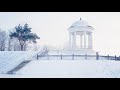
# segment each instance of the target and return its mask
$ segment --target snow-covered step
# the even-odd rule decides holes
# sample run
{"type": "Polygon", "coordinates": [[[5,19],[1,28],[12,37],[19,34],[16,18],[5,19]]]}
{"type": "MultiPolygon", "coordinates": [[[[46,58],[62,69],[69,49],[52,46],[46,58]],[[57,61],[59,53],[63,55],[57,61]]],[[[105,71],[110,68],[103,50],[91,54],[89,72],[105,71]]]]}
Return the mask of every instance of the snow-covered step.
{"type": "Polygon", "coordinates": [[[45,49],[41,49],[40,51],[0,51],[0,73],[6,73],[11,70],[18,66],[18,65],[24,61],[28,60],[32,60],[36,59],[37,54],[40,54],[45,52],[45,49]]]}
{"type": "Polygon", "coordinates": [[[25,60],[32,60],[32,57],[38,53],[38,51],[1,51],[0,54],[0,73],[5,73],[10,70],[17,66],[18,65],[25,60]]]}
{"type": "Polygon", "coordinates": [[[26,60],[26,61],[21,62],[18,66],[11,70],[6,73],[8,74],[13,74],[14,73],[23,67],[30,62],[30,60],[26,60]]]}

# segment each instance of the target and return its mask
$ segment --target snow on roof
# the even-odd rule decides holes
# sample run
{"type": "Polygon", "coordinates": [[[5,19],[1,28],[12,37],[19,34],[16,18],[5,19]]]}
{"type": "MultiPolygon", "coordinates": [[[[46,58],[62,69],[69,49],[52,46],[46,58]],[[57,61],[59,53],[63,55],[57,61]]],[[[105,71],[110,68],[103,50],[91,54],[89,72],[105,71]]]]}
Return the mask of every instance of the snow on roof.
{"type": "Polygon", "coordinates": [[[89,26],[88,22],[85,21],[81,19],[77,21],[72,24],[71,27],[74,26],[72,27],[79,26],[89,26]]]}
{"type": "Polygon", "coordinates": [[[90,31],[94,30],[94,28],[88,24],[89,23],[85,21],[80,18],[81,19],[73,23],[70,27],[69,29],[68,27],[68,30],[73,31],[90,31]]]}

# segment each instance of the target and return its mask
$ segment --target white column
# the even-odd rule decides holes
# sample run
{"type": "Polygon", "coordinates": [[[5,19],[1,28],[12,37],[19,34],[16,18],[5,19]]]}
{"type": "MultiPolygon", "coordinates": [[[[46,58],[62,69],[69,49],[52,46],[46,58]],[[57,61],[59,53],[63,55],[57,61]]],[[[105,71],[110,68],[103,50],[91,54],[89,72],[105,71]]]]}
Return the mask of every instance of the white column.
{"type": "Polygon", "coordinates": [[[80,48],[82,49],[83,48],[82,45],[82,35],[80,35],[80,48]]]}
{"type": "Polygon", "coordinates": [[[72,34],[72,50],[74,47],[74,34],[72,34]]]}
{"type": "Polygon", "coordinates": [[[71,49],[71,33],[69,33],[69,49],[71,49]]]}
{"type": "Polygon", "coordinates": [[[92,49],[92,33],[89,33],[88,36],[88,48],[91,49],[92,49]]]}
{"type": "Polygon", "coordinates": [[[73,36],[73,43],[72,44],[74,50],[76,46],[76,33],[74,33],[73,36]]]}
{"type": "Polygon", "coordinates": [[[92,48],[92,33],[91,32],[89,37],[90,39],[89,45],[91,50],[92,48]]]}
{"type": "Polygon", "coordinates": [[[88,49],[90,49],[91,48],[90,43],[91,39],[90,41],[90,33],[88,33],[88,49]]]}
{"type": "Polygon", "coordinates": [[[74,33],[74,50],[76,47],[76,33],[74,33]]]}
{"type": "Polygon", "coordinates": [[[84,49],[86,49],[86,32],[84,32],[84,49]]]}

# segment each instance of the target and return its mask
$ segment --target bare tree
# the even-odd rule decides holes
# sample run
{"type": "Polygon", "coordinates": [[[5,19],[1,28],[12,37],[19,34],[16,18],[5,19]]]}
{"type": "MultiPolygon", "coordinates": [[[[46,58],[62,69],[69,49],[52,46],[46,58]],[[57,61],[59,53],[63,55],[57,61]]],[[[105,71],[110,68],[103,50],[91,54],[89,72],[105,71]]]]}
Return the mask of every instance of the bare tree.
{"type": "Polygon", "coordinates": [[[12,41],[14,42],[12,44],[14,52],[15,51],[20,51],[20,46],[19,41],[15,38],[14,37],[12,41]]]}
{"type": "Polygon", "coordinates": [[[13,51],[14,49],[13,50],[14,46],[13,43],[14,45],[14,40],[9,37],[9,34],[14,31],[16,30],[12,29],[8,31],[8,37],[7,41],[8,39],[7,48],[8,51],[13,51]]]}
{"type": "Polygon", "coordinates": [[[33,51],[37,51],[38,49],[38,45],[37,44],[33,44],[33,51]]]}
{"type": "Polygon", "coordinates": [[[0,30],[0,51],[5,51],[6,45],[7,35],[6,31],[4,31],[0,30]]]}
{"type": "Polygon", "coordinates": [[[10,38],[8,38],[8,51],[12,51],[12,43],[10,38]]]}

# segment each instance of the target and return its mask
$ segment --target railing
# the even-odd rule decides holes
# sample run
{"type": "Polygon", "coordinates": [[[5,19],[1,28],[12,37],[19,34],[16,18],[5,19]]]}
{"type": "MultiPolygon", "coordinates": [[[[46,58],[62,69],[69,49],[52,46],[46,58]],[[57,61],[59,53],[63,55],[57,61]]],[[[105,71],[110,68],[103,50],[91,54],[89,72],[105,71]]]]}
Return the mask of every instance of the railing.
{"type": "Polygon", "coordinates": [[[111,56],[107,55],[108,56],[103,56],[98,54],[94,55],[86,55],[88,54],[82,55],[74,55],[76,54],[68,55],[61,55],[63,54],[59,55],[51,55],[41,54],[40,56],[38,53],[36,59],[39,60],[120,60],[120,55],[118,58],[115,54],[115,56],[111,56]]]}
{"type": "Polygon", "coordinates": [[[48,51],[47,49],[41,49],[41,51],[40,52],[36,52],[38,53],[33,56],[32,55],[32,59],[36,59],[37,58],[38,60],[38,56],[40,56],[41,54],[42,57],[49,52],[48,51]]]}

